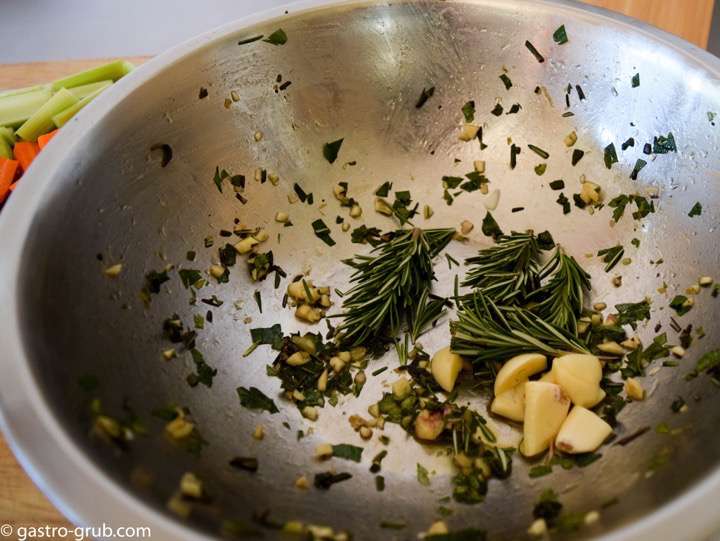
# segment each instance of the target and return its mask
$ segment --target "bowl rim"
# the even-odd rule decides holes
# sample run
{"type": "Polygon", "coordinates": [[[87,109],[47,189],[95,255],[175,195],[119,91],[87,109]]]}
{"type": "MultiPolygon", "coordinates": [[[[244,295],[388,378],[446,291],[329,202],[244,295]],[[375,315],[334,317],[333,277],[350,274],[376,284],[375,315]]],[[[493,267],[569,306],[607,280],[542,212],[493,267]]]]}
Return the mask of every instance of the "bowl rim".
{"type": "MultiPolygon", "coordinates": [[[[81,142],[82,135],[109,114],[113,107],[147,81],[159,75],[166,69],[202,49],[211,47],[249,27],[295,18],[314,11],[338,8],[358,8],[376,3],[368,0],[301,0],[251,14],[189,39],[150,59],[111,87],[63,128],[67,135],[59,137],[37,159],[0,215],[0,277],[0,319],[4,324],[0,329],[0,370],[4,375],[0,380],[0,427],[10,448],[25,471],[56,508],[77,527],[122,526],[148,526],[156,539],[212,539],[194,528],[184,525],[146,504],[123,488],[97,466],[72,440],[58,422],[35,380],[20,333],[20,308],[16,285],[20,277],[23,249],[35,215],[53,193],[52,179],[64,165],[66,155],[81,142]]],[[[668,538],[698,539],[711,535],[720,525],[720,517],[707,502],[720,499],[720,467],[716,467],[703,479],[654,511],[599,538],[608,541],[624,539],[649,540],[668,538]]],[[[617,13],[569,0],[466,0],[449,0],[455,3],[481,4],[490,7],[506,9],[510,6],[545,6],[571,13],[576,17],[615,25],[628,31],[638,32],[670,48],[720,80],[720,59],[688,42],[648,24],[617,13]]],[[[400,0],[404,3],[418,0],[400,0]]]]}

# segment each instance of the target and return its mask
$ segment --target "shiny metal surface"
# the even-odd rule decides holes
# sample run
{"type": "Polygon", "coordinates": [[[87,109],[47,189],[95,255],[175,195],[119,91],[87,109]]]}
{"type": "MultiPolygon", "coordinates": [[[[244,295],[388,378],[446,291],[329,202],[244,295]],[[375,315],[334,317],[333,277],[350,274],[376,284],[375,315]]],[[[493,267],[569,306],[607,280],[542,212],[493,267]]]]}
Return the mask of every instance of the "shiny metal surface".
{"type": "MultiPolygon", "coordinates": [[[[280,20],[247,19],[194,40],[144,65],[77,117],[40,158],[0,216],[0,318],[0,399],[2,426],[24,466],[60,508],[79,524],[150,525],[157,538],[177,539],[216,534],[222,518],[250,519],[251,512],[270,508],[276,520],[297,519],[348,530],[358,539],[412,539],[435,519],[439,499],[451,493],[448,460],[415,443],[392,425],[386,431],[393,441],[383,467],[388,489],[379,495],[367,468],[380,446],[376,439],[363,444],[346,420],[377,400],[392,371],[370,379],[360,397],[324,409],[313,426],[286,402],[275,416],[241,409],[234,388],[253,385],[276,397],[279,383],[264,374],[274,355],[264,347],[243,359],[251,327],[281,322],[285,331],[302,329],[269,280],[260,284],[264,309],[260,315],[251,297],[255,288],[241,264],[232,269],[230,284],[206,286],[201,294],[226,300],[199,336],[198,346],[219,373],[212,388],[189,388],[184,377],[193,370],[189,355],[164,363],[161,321],[175,311],[187,322],[208,307],[191,306],[176,274],[146,311],[138,297],[145,272],[169,264],[184,265],[187,250],[198,250],[195,268],[207,268],[217,250],[203,248],[203,238],[233,225],[233,219],[270,230],[269,247],[289,276],[310,269],[314,282],[344,289],[348,274],[337,261],[361,249],[333,223],[337,214],[346,215],[332,196],[332,184],[345,179],[366,212],[360,222],[389,229],[391,222],[372,211],[373,190],[386,179],[436,210],[428,226],[455,226],[466,217],[477,224],[467,244],[449,248],[458,260],[489,244],[478,228],[485,211],[480,193],[461,195],[450,208],[442,203],[441,175],[466,173],[475,159],[485,159],[492,189],[502,190],[495,217],[505,230],[547,229],[577,257],[622,242],[634,263],[615,270],[623,276],[623,288],[613,288],[598,259],[583,260],[594,278],[594,297],[609,304],[652,298],[654,321],[640,332],[647,341],[657,321],[669,330],[668,297],[718,268],[718,131],[706,114],[720,110],[719,61],[696,48],[643,25],[570,3],[481,0],[474,2],[407,2],[290,9],[280,20]],[[607,200],[620,193],[658,189],[657,212],[641,223],[626,219],[610,228],[608,208],[593,215],[576,210],[564,217],[547,182],[563,177],[569,194],[578,191],[580,174],[602,185],[607,200]],[[108,412],[120,416],[128,403],[150,429],[123,455],[88,437],[86,399],[76,382],[86,372],[100,377],[99,396],[108,412]],[[330,465],[355,476],[327,492],[295,490],[294,479],[329,468],[311,459],[316,443],[350,442],[366,448],[362,465],[338,461],[330,465]],[[169,444],[151,410],[170,403],[189,406],[208,445],[198,459],[169,444]],[[184,471],[193,471],[204,480],[216,504],[196,514],[186,529],[163,510],[184,471]],[[672,130],[679,152],[652,158],[635,183],[627,178],[645,142],[672,130]],[[463,103],[474,98],[479,120],[485,123],[486,150],[456,140],[463,103]],[[228,190],[219,194],[211,180],[216,165],[248,176],[247,205],[242,206],[228,190]],[[538,178],[532,168],[541,160],[524,148],[517,168],[510,171],[508,137],[518,144],[535,143],[551,152],[547,174],[538,178]],[[238,39],[280,27],[288,33],[288,43],[280,48],[259,42],[239,47],[238,39]],[[255,476],[231,470],[226,463],[235,455],[258,455],[261,469],[255,476]],[[323,213],[338,243],[330,249],[313,236],[309,223],[323,213]],[[566,84],[581,84],[588,99],[572,102],[573,117],[562,117],[566,84]],[[574,128],[586,157],[574,168],[562,138],[574,128]],[[150,157],[149,147],[160,142],[172,145],[174,158],[165,169],[150,157]],[[296,181],[315,196],[315,205],[289,204],[287,197],[296,181]],[[335,165],[321,159],[323,142],[346,138],[335,165]],[[521,113],[497,118],[488,113],[497,101],[523,104],[521,113]],[[621,161],[610,172],[603,166],[603,148],[614,140],[621,161]],[[258,166],[280,175],[278,187],[251,180],[258,166]],[[416,484],[415,463],[435,471],[429,490],[416,484]],[[552,41],[552,30],[565,23],[571,43],[558,48],[552,41]],[[116,281],[103,276],[102,269],[109,262],[122,262],[124,270],[116,281]],[[433,85],[437,90],[423,109],[414,108],[421,89],[433,85]],[[272,221],[276,210],[288,211],[295,226],[285,229],[272,221]],[[381,530],[382,520],[408,520],[406,531],[381,530]],[[547,58],[540,65],[522,44],[528,38],[547,58]],[[703,215],[690,220],[687,213],[697,199],[703,202],[703,215]],[[293,84],[278,94],[272,89],[278,74],[293,84]],[[151,473],[151,486],[137,488],[138,470],[151,473]],[[507,92],[497,77],[506,67],[514,86],[507,92]],[[250,436],[259,422],[269,434],[260,443],[250,436]],[[633,135],[637,146],[620,154],[619,144],[633,135]],[[312,434],[296,442],[296,430],[312,427],[312,434]],[[639,71],[642,86],[631,89],[630,78],[639,71]],[[532,90],[545,85],[553,103],[532,90]],[[664,280],[671,285],[666,296],[656,292],[664,280]],[[209,88],[209,98],[197,100],[200,86],[209,88]],[[241,99],[224,107],[233,89],[241,99]]],[[[450,527],[486,527],[494,540],[524,537],[534,502],[543,487],[555,487],[569,511],[591,511],[617,496],[620,502],[602,511],[600,521],[579,535],[629,539],[702,538],[718,524],[711,503],[719,496],[720,396],[706,378],[683,381],[696,356],[718,344],[717,303],[706,293],[683,322],[704,326],[707,335],[677,369],[664,368],[644,380],[649,399],[627,407],[620,416],[622,436],[663,421],[685,430],[677,437],[651,432],[627,446],[606,446],[601,460],[582,470],[558,471],[548,478],[528,479],[528,463],[516,457],[512,479],[491,482],[486,503],[472,507],[454,504],[450,527]],[[668,405],[678,394],[689,400],[689,413],[674,415],[668,405]],[[648,477],[649,462],[666,453],[669,463],[648,477]]],[[[422,340],[430,352],[448,342],[445,324],[422,340]]],[[[454,274],[440,261],[438,292],[450,292],[454,274]]],[[[482,408],[486,398],[468,391],[468,399],[482,408]]],[[[372,364],[395,366],[394,353],[372,364]]]]}

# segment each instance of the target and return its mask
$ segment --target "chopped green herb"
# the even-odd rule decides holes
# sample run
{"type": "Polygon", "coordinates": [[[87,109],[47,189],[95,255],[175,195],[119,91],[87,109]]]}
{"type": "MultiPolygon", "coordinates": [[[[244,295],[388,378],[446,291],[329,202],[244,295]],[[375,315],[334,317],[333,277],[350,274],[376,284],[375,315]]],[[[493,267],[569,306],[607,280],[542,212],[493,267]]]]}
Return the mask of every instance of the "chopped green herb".
{"type": "Polygon", "coordinates": [[[252,342],[254,346],[263,345],[270,345],[275,350],[280,350],[282,346],[283,333],[280,324],[275,324],[271,327],[265,328],[256,328],[250,329],[250,333],[252,342]]]}
{"type": "Polygon", "coordinates": [[[549,153],[541,148],[536,146],[532,144],[528,144],[527,147],[539,156],[544,159],[548,159],[550,155],[549,154],[549,153]]]}
{"type": "Polygon", "coordinates": [[[510,168],[513,169],[516,167],[517,163],[517,157],[521,152],[522,148],[518,146],[513,143],[511,146],[510,151],[510,168]]]}
{"type": "Polygon", "coordinates": [[[485,216],[483,219],[481,229],[484,235],[495,238],[496,239],[503,235],[503,233],[496,221],[492,215],[488,210],[485,216]]]}
{"type": "Polygon", "coordinates": [[[640,239],[636,238],[632,238],[634,239],[631,239],[631,244],[637,248],[639,248],[640,244],[640,239]]]}
{"type": "Polygon", "coordinates": [[[634,147],[635,143],[635,141],[633,137],[629,137],[625,142],[623,142],[621,146],[621,150],[624,151],[628,148],[630,147],[634,147]]]}
{"type": "Polygon", "coordinates": [[[571,160],[571,164],[574,166],[581,160],[584,155],[585,151],[578,149],[573,149],[571,160]]]}
{"type": "Polygon", "coordinates": [[[370,470],[371,473],[377,473],[381,470],[381,466],[382,462],[389,452],[386,450],[382,450],[373,458],[372,463],[370,470]]]}
{"type": "Polygon", "coordinates": [[[518,103],[516,103],[512,105],[506,114],[509,115],[518,113],[522,108],[522,106],[518,103]]]}
{"type": "Polygon", "coordinates": [[[564,180],[560,179],[558,179],[549,183],[550,188],[553,190],[560,190],[564,189],[565,185],[564,180]]]}
{"type": "Polygon", "coordinates": [[[263,411],[267,411],[272,414],[276,413],[279,411],[273,400],[267,396],[261,391],[255,387],[246,388],[244,387],[238,387],[237,392],[242,406],[252,410],[263,411]]]}
{"type": "Polygon", "coordinates": [[[258,36],[255,36],[243,39],[238,42],[238,45],[242,45],[251,43],[259,40],[263,38],[265,36],[261,35],[256,35],[258,36]]]}
{"type": "Polygon", "coordinates": [[[271,34],[265,39],[262,41],[275,45],[284,45],[287,41],[287,36],[283,29],[279,28],[271,34]]]}
{"type": "Polygon", "coordinates": [[[417,109],[422,108],[429,98],[433,96],[435,89],[434,85],[428,88],[423,88],[423,89],[417,101],[415,106],[417,109]]]}
{"type": "Polygon", "coordinates": [[[506,73],[502,73],[499,77],[502,81],[507,91],[508,90],[513,86],[513,84],[511,80],[506,73]]]}
{"type": "Polygon", "coordinates": [[[255,301],[258,307],[259,312],[262,313],[262,300],[261,293],[259,290],[255,290],[254,294],[253,295],[255,301]]]}
{"type": "Polygon", "coordinates": [[[702,355],[697,362],[695,369],[695,373],[710,372],[715,371],[720,364],[720,350],[712,350],[702,355]]]}
{"type": "Polygon", "coordinates": [[[624,254],[624,249],[622,245],[616,245],[616,246],[604,249],[597,252],[598,257],[602,257],[603,262],[606,263],[603,271],[608,272],[614,268],[621,259],[624,254]]]}
{"type": "Polygon", "coordinates": [[[332,446],[333,453],[333,457],[340,458],[360,463],[362,455],[364,449],[360,447],[349,444],[338,444],[332,446]]]}
{"type": "Polygon", "coordinates": [[[387,197],[388,194],[392,187],[393,183],[388,181],[386,181],[376,190],[375,195],[379,197],[387,197]]]}
{"type": "Polygon", "coordinates": [[[689,217],[700,216],[702,213],[702,206],[700,202],[696,202],[693,206],[688,214],[689,217]]]}
{"type": "Polygon", "coordinates": [[[193,320],[194,318],[194,325],[196,329],[204,329],[205,319],[202,315],[203,314],[195,314],[193,320]]]}
{"type": "Polygon", "coordinates": [[[628,324],[635,330],[638,321],[650,320],[650,303],[646,300],[635,303],[626,303],[616,304],[615,308],[618,312],[617,324],[621,326],[628,324]]]}
{"type": "Polygon", "coordinates": [[[348,480],[352,478],[352,474],[348,473],[334,473],[329,471],[316,474],[314,478],[314,486],[319,489],[327,490],[334,484],[348,480]]]}
{"type": "Polygon", "coordinates": [[[542,55],[534,46],[529,40],[525,40],[525,45],[528,49],[533,55],[539,63],[543,63],[545,59],[542,55]]]}
{"type": "Polygon", "coordinates": [[[384,491],[385,487],[385,480],[383,476],[382,475],[377,475],[375,478],[376,491],[380,492],[384,491]]]}
{"type": "Polygon", "coordinates": [[[654,137],[653,142],[653,152],[656,154],[664,154],[677,151],[675,140],[672,132],[669,132],[667,136],[662,136],[662,135],[654,137]]]}
{"type": "Polygon", "coordinates": [[[502,105],[498,102],[491,111],[491,113],[495,116],[501,116],[504,110],[502,105]]]}
{"type": "Polygon", "coordinates": [[[462,112],[467,123],[473,122],[475,114],[475,101],[471,100],[467,102],[462,106],[462,112]]]}
{"type": "Polygon", "coordinates": [[[230,175],[225,169],[221,170],[216,166],[214,175],[213,180],[218,190],[221,194],[223,190],[222,184],[224,179],[229,178],[230,175]]]}
{"type": "Polygon", "coordinates": [[[326,160],[331,164],[335,162],[343,142],[345,138],[341,138],[332,142],[325,143],[323,147],[323,155],[326,160]]]}
{"type": "Polygon", "coordinates": [[[618,159],[615,148],[614,143],[611,143],[605,147],[604,152],[604,162],[607,169],[611,169],[612,165],[613,164],[618,162],[618,159]]]}
{"type": "Polygon", "coordinates": [[[565,26],[562,25],[556,29],[553,34],[553,38],[556,43],[560,45],[564,44],[568,42],[568,38],[566,32],[565,26]]]}
{"type": "Polygon", "coordinates": [[[637,180],[639,172],[647,165],[646,161],[642,159],[637,159],[637,160],[633,169],[631,172],[630,177],[633,180],[637,180]]]}
{"type": "Polygon", "coordinates": [[[334,246],[336,243],[332,238],[330,234],[330,230],[322,219],[318,219],[314,221],[313,220],[312,225],[315,235],[329,246],[334,246]]]}
{"type": "Polygon", "coordinates": [[[416,470],[417,475],[417,479],[420,484],[424,486],[430,486],[430,480],[428,470],[423,466],[419,463],[417,463],[416,470]]]}
{"type": "Polygon", "coordinates": [[[207,387],[212,387],[214,377],[217,373],[217,370],[205,362],[204,357],[201,352],[194,348],[190,350],[196,368],[196,372],[187,376],[187,382],[191,387],[195,387],[199,383],[201,383],[207,387]]]}
{"type": "Polygon", "coordinates": [[[222,305],[223,303],[224,302],[215,295],[213,295],[209,298],[205,298],[201,299],[203,303],[214,307],[218,307],[222,305]]]}
{"type": "Polygon", "coordinates": [[[632,88],[635,88],[640,86],[640,77],[639,72],[632,76],[631,83],[632,88]]]}
{"type": "Polygon", "coordinates": [[[451,176],[442,176],[442,182],[444,189],[454,189],[458,187],[463,180],[463,177],[451,176]]]}
{"type": "Polygon", "coordinates": [[[570,213],[571,209],[570,201],[568,199],[564,194],[565,193],[561,193],[558,197],[556,201],[563,209],[563,214],[567,214],[570,213]]]}
{"type": "Polygon", "coordinates": [[[671,301],[669,305],[680,317],[684,315],[691,310],[692,304],[689,300],[685,295],[676,295],[671,301]]]}
{"type": "Polygon", "coordinates": [[[199,282],[204,281],[201,274],[199,270],[186,269],[182,269],[178,271],[178,275],[180,276],[182,284],[186,289],[191,286],[196,286],[199,282]]]}
{"type": "Polygon", "coordinates": [[[230,460],[229,465],[234,468],[251,472],[257,472],[259,465],[258,459],[254,457],[242,457],[238,456],[230,460]]]}
{"type": "Polygon", "coordinates": [[[552,473],[552,467],[548,465],[537,465],[530,468],[529,473],[529,478],[535,478],[542,477],[551,473],[552,473]]]}
{"type": "Polygon", "coordinates": [[[539,176],[541,176],[545,173],[547,168],[547,164],[546,163],[537,164],[534,168],[535,173],[539,176]]]}

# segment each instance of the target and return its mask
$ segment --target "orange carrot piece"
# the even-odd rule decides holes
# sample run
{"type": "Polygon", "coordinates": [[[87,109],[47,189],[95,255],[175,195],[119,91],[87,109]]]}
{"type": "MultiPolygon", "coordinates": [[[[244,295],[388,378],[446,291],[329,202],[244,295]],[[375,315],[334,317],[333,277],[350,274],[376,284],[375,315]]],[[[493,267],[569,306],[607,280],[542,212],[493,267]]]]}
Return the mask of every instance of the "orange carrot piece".
{"type": "Polygon", "coordinates": [[[39,152],[39,145],[35,142],[28,142],[23,141],[19,142],[16,142],[14,148],[14,158],[18,161],[23,172],[27,171],[31,163],[39,152]]]}
{"type": "Polygon", "coordinates": [[[0,202],[4,201],[8,194],[15,178],[18,166],[18,161],[0,157],[0,202]]]}
{"type": "Polygon", "coordinates": [[[42,150],[58,132],[60,130],[56,129],[46,134],[39,136],[37,140],[38,145],[40,150],[42,150]]]}

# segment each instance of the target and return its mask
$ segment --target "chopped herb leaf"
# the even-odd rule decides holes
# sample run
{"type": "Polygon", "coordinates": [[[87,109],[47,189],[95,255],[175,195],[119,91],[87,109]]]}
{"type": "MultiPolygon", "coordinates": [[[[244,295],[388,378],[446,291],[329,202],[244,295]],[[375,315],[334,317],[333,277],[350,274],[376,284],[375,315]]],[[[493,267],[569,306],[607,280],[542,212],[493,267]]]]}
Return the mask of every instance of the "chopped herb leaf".
{"type": "Polygon", "coordinates": [[[525,40],[525,45],[528,49],[533,55],[539,63],[543,63],[545,59],[542,55],[534,46],[529,40],[525,40]]]}
{"type": "Polygon", "coordinates": [[[382,475],[377,475],[375,478],[376,491],[380,492],[384,491],[385,487],[385,480],[383,476],[382,475]]]}
{"type": "Polygon", "coordinates": [[[393,183],[389,181],[386,181],[376,190],[375,195],[379,197],[387,197],[388,194],[392,187],[393,183]]]}
{"type": "Polygon", "coordinates": [[[646,143],[643,147],[643,152],[645,155],[649,155],[652,154],[652,146],[650,143],[646,143]]]}
{"type": "Polygon", "coordinates": [[[229,173],[225,169],[221,170],[216,166],[214,175],[213,180],[218,190],[221,194],[223,190],[222,184],[223,180],[230,177],[229,173]]]}
{"type": "Polygon", "coordinates": [[[169,277],[166,270],[159,272],[152,270],[145,275],[145,289],[148,293],[153,294],[158,294],[160,291],[160,286],[169,280],[169,277]]]}
{"type": "Polygon", "coordinates": [[[265,36],[261,35],[256,35],[258,36],[255,36],[243,39],[238,42],[238,45],[242,45],[251,43],[259,40],[263,38],[265,36]]]}
{"type": "Polygon", "coordinates": [[[417,462],[416,471],[417,475],[417,479],[420,484],[424,486],[430,486],[430,480],[428,470],[424,466],[417,462]]]}
{"type": "Polygon", "coordinates": [[[314,486],[319,489],[327,490],[334,484],[348,480],[352,478],[352,474],[348,473],[334,473],[329,471],[316,474],[314,478],[314,486]]]}
{"type": "Polygon", "coordinates": [[[191,286],[195,286],[199,282],[203,280],[201,273],[197,270],[187,269],[182,269],[178,271],[182,284],[186,289],[191,286]]]}
{"type": "Polygon", "coordinates": [[[570,213],[571,209],[570,201],[568,199],[564,194],[565,193],[560,193],[556,201],[556,203],[557,203],[562,206],[563,210],[563,214],[567,214],[570,213]]]}
{"type": "Polygon", "coordinates": [[[222,305],[223,303],[224,302],[215,295],[213,295],[209,298],[205,298],[201,299],[201,302],[211,306],[218,307],[222,305]]]}
{"type": "Polygon", "coordinates": [[[329,246],[334,246],[336,243],[331,237],[329,229],[325,223],[322,219],[318,219],[314,221],[313,220],[312,225],[315,235],[329,246]]]}
{"type": "Polygon", "coordinates": [[[664,154],[677,151],[675,140],[672,132],[668,132],[668,136],[662,136],[662,135],[654,137],[653,144],[653,152],[656,154],[664,154]]]}
{"type": "Polygon", "coordinates": [[[560,179],[558,179],[549,183],[550,188],[553,190],[560,190],[564,189],[565,185],[564,180],[560,179]]]}
{"type": "Polygon", "coordinates": [[[630,179],[635,180],[637,180],[639,172],[647,165],[646,161],[642,159],[637,159],[637,160],[633,169],[630,175],[630,179]]]}
{"type": "Polygon", "coordinates": [[[443,187],[446,189],[454,189],[458,187],[463,180],[463,177],[451,176],[443,176],[442,179],[443,187]]]}
{"type": "Polygon", "coordinates": [[[573,149],[572,157],[571,160],[571,164],[574,166],[581,160],[584,155],[584,151],[579,149],[573,149]]]}
{"type": "Polygon", "coordinates": [[[205,362],[204,357],[201,352],[194,348],[190,350],[196,368],[196,372],[187,376],[187,382],[191,387],[195,387],[199,383],[201,383],[207,387],[212,387],[214,377],[217,373],[217,370],[205,362]]]}
{"type": "Polygon", "coordinates": [[[256,328],[250,329],[251,338],[253,345],[270,345],[273,349],[278,351],[282,348],[283,334],[280,324],[276,324],[271,327],[265,328],[256,328]]]}
{"type": "Polygon", "coordinates": [[[262,313],[262,300],[261,293],[259,290],[255,290],[253,296],[258,307],[260,313],[262,313]]]}
{"type": "Polygon", "coordinates": [[[621,146],[621,150],[624,151],[628,148],[630,147],[634,147],[635,143],[635,141],[633,137],[629,137],[625,142],[623,142],[621,146]]]}
{"type": "Polygon", "coordinates": [[[542,149],[541,148],[531,144],[528,144],[527,147],[539,156],[544,159],[548,159],[550,155],[549,154],[548,152],[542,149]]]}
{"type": "Polygon", "coordinates": [[[252,410],[263,411],[267,411],[272,414],[276,413],[279,411],[273,400],[267,396],[261,391],[255,387],[251,387],[248,389],[244,387],[238,387],[237,392],[242,406],[252,410]]]}
{"type": "Polygon", "coordinates": [[[433,96],[435,89],[434,85],[428,88],[423,88],[423,89],[416,103],[415,107],[418,109],[422,107],[426,103],[429,98],[433,96]]]}
{"type": "Polygon", "coordinates": [[[695,372],[698,373],[714,371],[720,364],[720,350],[712,350],[702,355],[698,361],[696,365],[695,372]]]}
{"type": "Polygon", "coordinates": [[[518,113],[522,108],[522,106],[518,103],[514,103],[516,104],[513,104],[506,114],[509,115],[518,113]]]}
{"type": "Polygon", "coordinates": [[[576,84],[575,87],[578,94],[579,100],[584,100],[585,98],[586,97],[582,88],[579,84],[576,84]]]}
{"type": "Polygon", "coordinates": [[[513,86],[513,84],[511,80],[506,73],[502,73],[499,77],[502,81],[507,91],[508,90],[513,86]]]}
{"type": "Polygon", "coordinates": [[[688,214],[689,217],[700,216],[702,213],[702,206],[700,202],[696,202],[688,214]]]}
{"type": "Polygon", "coordinates": [[[568,38],[566,32],[565,26],[562,25],[556,29],[553,34],[553,38],[556,43],[560,45],[564,44],[568,42],[568,38]]]}
{"type": "Polygon", "coordinates": [[[547,164],[546,163],[537,164],[534,168],[535,173],[539,176],[541,176],[545,173],[547,168],[547,164]]]}
{"type": "Polygon", "coordinates": [[[631,244],[637,248],[639,248],[640,244],[640,240],[638,238],[635,238],[631,239],[631,244]]]}
{"type": "Polygon", "coordinates": [[[462,106],[462,112],[464,116],[466,122],[473,122],[475,113],[475,101],[471,100],[467,102],[462,106]]]}
{"type": "Polygon", "coordinates": [[[640,77],[639,72],[632,76],[631,83],[632,88],[635,88],[640,86],[640,77]]]}
{"type": "Polygon", "coordinates": [[[287,36],[283,29],[279,28],[271,34],[265,39],[262,41],[275,45],[284,45],[287,41],[287,36]]]}
{"type": "Polygon", "coordinates": [[[256,472],[259,466],[258,459],[254,457],[235,457],[229,461],[229,465],[234,468],[252,472],[256,472]]]}
{"type": "Polygon", "coordinates": [[[618,162],[618,159],[615,148],[614,143],[611,143],[605,147],[604,152],[604,162],[607,169],[611,169],[612,165],[613,164],[618,162]]]}
{"type": "Polygon", "coordinates": [[[360,447],[349,444],[338,444],[332,446],[333,453],[333,457],[340,458],[360,463],[362,455],[364,449],[360,447]]]}
{"type": "Polygon", "coordinates": [[[635,330],[638,321],[650,320],[650,303],[646,300],[635,303],[626,303],[616,304],[615,308],[618,312],[617,324],[621,326],[628,324],[635,330]]]}
{"type": "Polygon", "coordinates": [[[331,164],[335,162],[337,158],[340,149],[345,138],[341,138],[332,142],[325,143],[323,147],[323,155],[326,160],[331,164]]]}
{"type": "Polygon", "coordinates": [[[501,116],[504,110],[502,105],[498,102],[491,111],[491,113],[495,116],[501,116]]]}
{"type": "Polygon", "coordinates": [[[669,305],[680,317],[684,315],[691,310],[692,304],[688,302],[690,300],[684,295],[676,295],[671,301],[669,305]]]}
{"type": "Polygon", "coordinates": [[[552,473],[552,467],[548,465],[537,465],[530,468],[529,473],[529,478],[536,478],[544,476],[552,473]]]}
{"type": "Polygon", "coordinates": [[[488,211],[483,219],[481,229],[484,235],[495,238],[496,239],[503,235],[503,233],[496,221],[489,211],[488,211]]]}
{"type": "Polygon", "coordinates": [[[604,272],[608,272],[614,268],[621,259],[624,254],[624,249],[622,245],[618,245],[616,246],[600,250],[597,254],[606,264],[604,268],[604,272]]]}
{"type": "Polygon", "coordinates": [[[354,229],[351,234],[351,242],[361,244],[368,243],[372,246],[376,246],[381,243],[381,230],[375,227],[369,228],[364,224],[354,229]]]}
{"type": "Polygon", "coordinates": [[[521,152],[521,147],[518,146],[513,143],[511,146],[510,151],[510,168],[513,169],[516,167],[517,163],[517,157],[521,152]]]}

